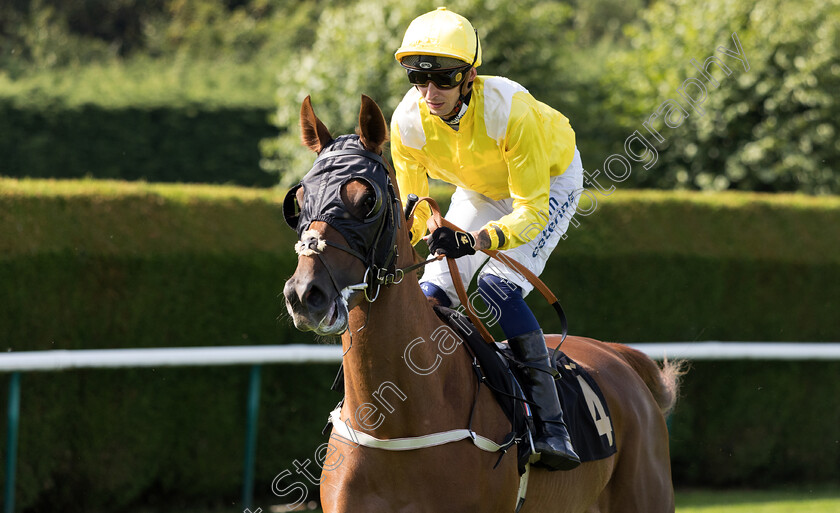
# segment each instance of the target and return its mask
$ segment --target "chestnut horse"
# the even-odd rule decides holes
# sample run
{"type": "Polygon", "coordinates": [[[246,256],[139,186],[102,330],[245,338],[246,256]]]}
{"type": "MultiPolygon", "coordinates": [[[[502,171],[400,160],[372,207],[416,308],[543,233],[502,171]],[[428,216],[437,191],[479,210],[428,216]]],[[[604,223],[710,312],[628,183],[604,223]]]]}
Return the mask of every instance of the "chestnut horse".
{"type": "MultiPolygon", "coordinates": [[[[398,199],[393,171],[377,158],[388,138],[387,124],[376,102],[363,95],[357,135],[334,138],[313,112],[309,97],[302,103],[301,122],[303,143],[320,156],[308,177],[319,171],[318,177],[291,191],[283,207],[288,221],[302,233],[297,267],[284,289],[287,308],[297,328],[325,335],[342,335],[345,398],[340,410],[340,421],[378,439],[402,439],[471,427],[475,433],[500,444],[511,427],[488,387],[479,387],[466,351],[435,336],[443,325],[424,295],[415,272],[394,272],[414,265],[416,258],[398,199]]],[[[617,453],[607,458],[583,463],[575,470],[554,472],[532,467],[523,512],[665,513],[675,511],[665,414],[675,404],[679,369],[674,363],[661,368],[642,353],[625,346],[570,335],[563,344],[563,351],[592,374],[605,396],[612,420],[617,453]]],[[[324,513],[460,512],[509,513],[515,509],[520,479],[514,450],[503,456],[478,449],[469,438],[432,447],[410,450],[389,450],[361,445],[341,436],[334,430],[321,462],[320,494],[324,513]]],[[[548,334],[547,345],[556,347],[561,337],[548,334]]]]}

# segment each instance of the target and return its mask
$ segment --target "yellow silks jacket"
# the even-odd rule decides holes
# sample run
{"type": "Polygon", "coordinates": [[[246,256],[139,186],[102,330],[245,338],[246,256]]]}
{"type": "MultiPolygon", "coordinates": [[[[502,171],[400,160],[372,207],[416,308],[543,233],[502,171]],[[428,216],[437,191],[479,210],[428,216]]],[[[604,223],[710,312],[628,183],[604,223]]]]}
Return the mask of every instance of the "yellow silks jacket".
{"type": "MultiPolygon", "coordinates": [[[[478,76],[473,85],[472,97],[457,131],[431,113],[416,87],[409,90],[395,111],[391,121],[391,151],[402,202],[410,192],[422,197],[429,194],[428,177],[439,179],[497,200],[512,198],[513,212],[484,226],[490,235],[492,249],[509,249],[527,243],[533,235],[540,232],[548,219],[550,178],[562,174],[572,162],[575,151],[575,135],[566,116],[538,101],[522,86],[505,78],[478,76]],[[498,226],[504,235],[504,243],[501,247],[494,226],[498,226]]],[[[417,209],[412,230],[412,244],[416,244],[426,232],[426,222],[431,213],[425,202],[417,209]]]]}

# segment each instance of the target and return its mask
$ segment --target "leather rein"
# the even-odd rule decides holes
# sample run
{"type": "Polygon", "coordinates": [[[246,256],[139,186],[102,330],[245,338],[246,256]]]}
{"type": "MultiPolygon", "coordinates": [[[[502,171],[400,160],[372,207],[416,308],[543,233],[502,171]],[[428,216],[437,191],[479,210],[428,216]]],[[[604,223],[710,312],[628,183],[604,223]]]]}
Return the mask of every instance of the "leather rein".
{"type": "MultiPolygon", "coordinates": [[[[562,329],[561,345],[568,333],[568,323],[564,312],[557,298],[541,279],[519,262],[497,250],[481,250],[486,254],[519,273],[529,281],[555,310],[560,320],[562,329]]],[[[488,343],[496,342],[475,311],[469,299],[455,259],[447,258],[447,262],[452,280],[458,297],[468,316],[478,330],[484,340],[488,343]]],[[[426,202],[429,206],[432,214],[427,224],[430,232],[444,225],[458,232],[463,230],[441,216],[437,201],[430,197],[423,197],[407,207],[407,219],[412,218],[417,205],[422,202],[426,202]]],[[[405,268],[405,272],[439,259],[443,256],[437,256],[415,265],[405,268]]]]}

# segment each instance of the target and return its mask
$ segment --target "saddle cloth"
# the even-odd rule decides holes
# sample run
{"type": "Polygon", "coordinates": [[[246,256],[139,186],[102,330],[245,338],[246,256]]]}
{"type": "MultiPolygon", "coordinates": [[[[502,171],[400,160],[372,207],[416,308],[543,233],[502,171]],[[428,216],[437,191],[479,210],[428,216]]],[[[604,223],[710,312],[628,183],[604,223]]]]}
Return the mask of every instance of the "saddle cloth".
{"type": "MultiPolygon", "coordinates": [[[[480,381],[491,389],[512,426],[512,435],[521,440],[518,444],[518,462],[521,475],[530,456],[531,449],[526,430],[533,432],[533,423],[523,397],[519,374],[521,366],[513,356],[512,352],[506,343],[487,344],[473,326],[469,318],[454,310],[435,305],[436,314],[445,322],[463,339],[465,348],[473,359],[473,366],[480,381]]],[[[598,385],[586,370],[564,354],[557,351],[553,363],[559,374],[555,381],[572,443],[582,462],[599,460],[610,456],[617,451],[612,422],[606,401],[598,385]]]]}

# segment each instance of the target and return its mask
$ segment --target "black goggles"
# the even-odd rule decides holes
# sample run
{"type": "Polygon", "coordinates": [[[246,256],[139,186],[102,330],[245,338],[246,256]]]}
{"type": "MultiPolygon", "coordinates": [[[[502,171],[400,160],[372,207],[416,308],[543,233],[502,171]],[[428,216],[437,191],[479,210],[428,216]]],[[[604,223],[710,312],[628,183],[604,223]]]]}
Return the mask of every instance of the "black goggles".
{"type": "Polygon", "coordinates": [[[463,82],[466,77],[471,66],[445,70],[428,71],[412,69],[406,69],[409,81],[413,85],[418,85],[423,86],[432,81],[438,88],[445,89],[450,89],[459,85],[463,82]]]}

